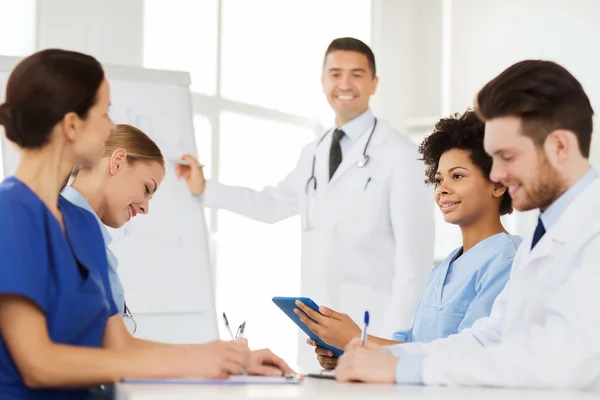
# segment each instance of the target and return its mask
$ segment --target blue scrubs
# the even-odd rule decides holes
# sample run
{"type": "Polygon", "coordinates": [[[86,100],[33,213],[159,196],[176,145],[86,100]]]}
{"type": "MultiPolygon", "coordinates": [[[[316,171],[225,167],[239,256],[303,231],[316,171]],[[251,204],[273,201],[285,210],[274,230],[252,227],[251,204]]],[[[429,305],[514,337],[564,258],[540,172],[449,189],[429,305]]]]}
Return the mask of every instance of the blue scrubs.
{"type": "Polygon", "coordinates": [[[109,248],[112,238],[106,227],[102,222],[86,199],[77,191],[70,186],[67,186],[62,190],[61,195],[72,203],[90,212],[95,216],[103,237],[106,249],[106,253],[108,261],[108,272],[112,295],[120,314],[124,315],[124,309],[125,299],[123,287],[117,272],[118,266],[118,259],[109,248]]]}
{"type": "MultiPolygon", "coordinates": [[[[45,315],[48,332],[51,340],[57,343],[100,348],[107,320],[118,311],[111,294],[107,268],[107,260],[102,235],[94,216],[61,197],[58,204],[63,216],[66,233],[42,201],[24,184],[13,176],[0,183],[0,254],[2,258],[0,272],[0,295],[15,294],[25,297],[36,305],[45,315]]],[[[5,399],[85,399],[91,392],[86,389],[30,389],[26,387],[1,335],[0,338],[0,398],[5,399]]]]}
{"type": "Polygon", "coordinates": [[[476,320],[489,315],[494,301],[504,287],[509,278],[512,262],[517,249],[523,239],[519,237],[502,233],[486,238],[462,255],[462,247],[455,250],[432,270],[427,282],[425,290],[415,314],[412,328],[406,331],[395,332],[393,340],[405,342],[428,342],[455,334],[472,325],[476,320]]]}

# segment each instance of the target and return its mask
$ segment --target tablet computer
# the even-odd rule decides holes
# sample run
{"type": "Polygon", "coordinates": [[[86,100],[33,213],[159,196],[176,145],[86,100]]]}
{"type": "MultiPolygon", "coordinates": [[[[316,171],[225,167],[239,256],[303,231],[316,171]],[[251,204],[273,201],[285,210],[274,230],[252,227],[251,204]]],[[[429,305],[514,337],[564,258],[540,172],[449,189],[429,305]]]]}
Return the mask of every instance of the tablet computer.
{"type": "Polygon", "coordinates": [[[300,329],[307,334],[309,338],[317,342],[318,346],[326,349],[332,351],[335,357],[339,357],[343,354],[343,350],[334,347],[327,344],[315,334],[301,321],[299,316],[294,313],[294,309],[298,308],[295,303],[298,300],[319,313],[317,304],[309,298],[303,297],[273,297],[272,300],[300,329]]]}

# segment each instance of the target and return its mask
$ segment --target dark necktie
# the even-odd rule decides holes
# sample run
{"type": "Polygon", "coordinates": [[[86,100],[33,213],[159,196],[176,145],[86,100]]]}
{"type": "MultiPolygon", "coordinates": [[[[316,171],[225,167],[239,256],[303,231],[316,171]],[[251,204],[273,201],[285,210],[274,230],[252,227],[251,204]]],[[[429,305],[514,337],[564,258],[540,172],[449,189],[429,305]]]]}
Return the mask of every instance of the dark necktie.
{"type": "Polygon", "coordinates": [[[336,129],[334,132],[331,146],[330,150],[329,165],[329,173],[330,181],[342,161],[342,152],[340,144],[341,139],[346,135],[342,130],[336,129]]]}
{"type": "Polygon", "coordinates": [[[532,244],[531,249],[533,249],[538,242],[543,236],[546,232],[545,228],[541,219],[541,217],[538,218],[538,223],[533,236],[532,244]]]}

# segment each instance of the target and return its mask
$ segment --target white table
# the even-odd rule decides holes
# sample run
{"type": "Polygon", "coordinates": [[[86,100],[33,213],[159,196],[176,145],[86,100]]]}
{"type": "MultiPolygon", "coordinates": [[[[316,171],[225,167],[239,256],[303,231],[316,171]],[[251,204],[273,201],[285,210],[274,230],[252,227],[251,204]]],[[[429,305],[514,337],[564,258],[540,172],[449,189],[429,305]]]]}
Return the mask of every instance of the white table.
{"type": "Polygon", "coordinates": [[[343,384],[332,380],[306,378],[302,384],[296,385],[260,385],[238,386],[182,385],[163,385],[121,384],[117,385],[117,400],[168,400],[215,399],[241,399],[245,398],[258,399],[290,398],[317,399],[369,399],[373,398],[382,399],[425,399],[438,400],[445,399],[502,400],[525,399],[529,400],[538,399],[558,399],[571,400],[587,398],[600,399],[600,394],[580,392],[540,391],[475,388],[454,388],[411,386],[383,385],[352,383],[343,384]]]}

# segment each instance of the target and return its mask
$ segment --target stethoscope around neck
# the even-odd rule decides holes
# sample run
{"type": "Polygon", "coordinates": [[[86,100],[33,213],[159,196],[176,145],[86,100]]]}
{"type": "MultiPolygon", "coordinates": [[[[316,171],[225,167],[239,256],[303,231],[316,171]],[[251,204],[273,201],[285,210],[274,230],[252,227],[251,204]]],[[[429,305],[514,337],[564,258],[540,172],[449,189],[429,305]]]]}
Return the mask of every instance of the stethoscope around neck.
{"type": "Polygon", "coordinates": [[[127,305],[126,301],[124,301],[124,306],[123,321],[127,330],[132,336],[136,333],[137,329],[137,324],[128,306],[127,305]]]}
{"type": "MultiPolygon", "coordinates": [[[[373,126],[371,130],[367,141],[363,150],[361,159],[356,162],[357,168],[364,168],[368,163],[370,159],[369,155],[367,154],[367,150],[372,137],[377,125],[377,119],[375,117],[373,126]]],[[[313,155],[311,175],[308,179],[305,186],[305,193],[308,193],[309,187],[312,181],[314,191],[318,190],[317,189],[317,179],[315,175],[316,155],[316,149],[313,155]]],[[[316,147],[318,147],[327,135],[328,131],[317,143],[316,147]]]]}

